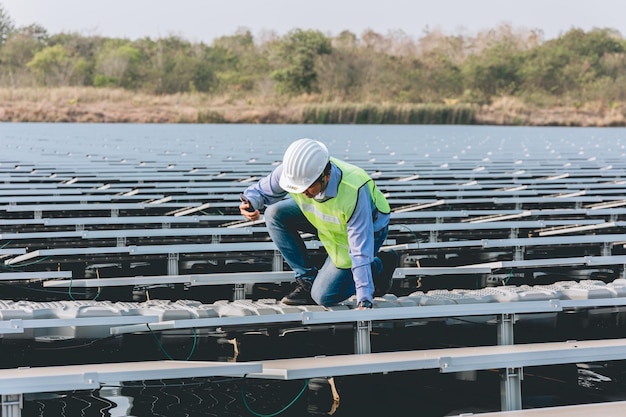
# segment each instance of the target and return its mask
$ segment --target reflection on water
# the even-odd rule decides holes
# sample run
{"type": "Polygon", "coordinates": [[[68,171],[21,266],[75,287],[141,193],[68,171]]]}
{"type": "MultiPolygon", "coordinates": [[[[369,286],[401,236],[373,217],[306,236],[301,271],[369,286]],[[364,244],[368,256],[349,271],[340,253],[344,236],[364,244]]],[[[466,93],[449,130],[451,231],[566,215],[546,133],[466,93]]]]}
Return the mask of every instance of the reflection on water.
{"type": "MultiPolygon", "coordinates": [[[[225,417],[264,416],[279,415],[287,417],[331,415],[345,417],[357,415],[439,417],[461,413],[495,411],[499,409],[499,375],[495,372],[485,372],[473,381],[457,379],[453,376],[427,371],[413,372],[397,372],[385,375],[366,375],[334,378],[340,399],[338,404],[334,404],[331,386],[323,377],[308,381],[265,381],[242,379],[198,379],[150,381],[103,387],[99,390],[70,392],[60,395],[39,394],[25,396],[23,416],[66,417],[84,416],[185,417],[206,416],[225,417]]],[[[534,369],[525,374],[524,386],[525,390],[524,403],[525,408],[552,406],[583,402],[596,402],[608,399],[615,400],[619,391],[623,400],[624,383],[617,384],[608,377],[594,371],[592,376],[585,370],[581,375],[581,385],[565,384],[563,380],[554,379],[564,375],[562,368],[553,373],[538,374],[534,369]],[[585,382],[593,379],[592,387],[585,382]]],[[[619,372],[621,376],[625,375],[624,369],[614,369],[605,365],[605,372],[619,372]]]]}
{"type": "Polygon", "coordinates": [[[281,415],[288,416],[306,415],[306,381],[276,381],[262,382],[249,380],[201,379],[187,379],[183,380],[164,380],[129,383],[118,386],[104,386],[100,390],[88,391],[75,391],[62,394],[46,395],[26,395],[22,416],[65,416],[69,417],[84,416],[133,416],[137,417],[158,416],[168,417],[189,416],[242,416],[254,414],[268,415],[286,409],[281,415]],[[292,400],[296,400],[292,405],[285,409],[292,400]]]}
{"type": "Polygon", "coordinates": [[[98,392],[99,397],[110,402],[112,406],[108,411],[109,415],[112,417],[132,415],[131,411],[133,407],[133,397],[123,395],[121,386],[103,386],[98,392]]]}

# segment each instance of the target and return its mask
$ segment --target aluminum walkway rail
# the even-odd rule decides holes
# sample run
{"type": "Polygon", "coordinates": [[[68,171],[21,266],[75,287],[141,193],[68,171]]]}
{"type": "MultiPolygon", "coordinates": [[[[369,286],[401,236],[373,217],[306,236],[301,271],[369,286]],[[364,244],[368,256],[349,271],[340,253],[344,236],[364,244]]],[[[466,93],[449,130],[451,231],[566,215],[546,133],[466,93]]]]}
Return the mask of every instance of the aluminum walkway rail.
{"type": "Polygon", "coordinates": [[[501,384],[501,408],[506,411],[522,409],[521,378],[523,367],[586,362],[618,360],[626,359],[626,339],[534,343],[504,346],[487,346],[374,353],[363,355],[340,355],[325,357],[296,358],[262,361],[263,369],[261,373],[249,373],[247,377],[290,380],[310,378],[431,369],[438,369],[443,373],[495,369],[499,368],[503,370],[505,378],[515,378],[516,384],[501,384]]]}
{"type": "MultiPolygon", "coordinates": [[[[507,377],[521,375],[523,367],[585,362],[618,360],[626,358],[626,339],[532,343],[518,345],[467,347],[318,357],[298,358],[236,363],[228,362],[158,361],[23,368],[0,370],[0,393],[2,397],[2,417],[16,417],[20,415],[23,393],[29,393],[98,388],[101,384],[154,379],[183,378],[217,376],[245,376],[250,378],[287,380],[417,370],[438,369],[443,373],[503,368],[507,377]]],[[[517,379],[518,383],[514,386],[503,385],[501,389],[501,404],[503,411],[521,410],[521,379],[517,379]]]]}
{"type": "MultiPolygon", "coordinates": [[[[174,284],[183,284],[189,287],[219,285],[234,285],[233,301],[246,299],[246,285],[252,285],[262,283],[269,283],[280,284],[294,281],[294,271],[268,271],[266,272],[254,272],[168,275],[120,277],[100,279],[96,278],[84,279],[57,279],[44,282],[42,287],[51,288],[93,288],[125,286],[140,287],[174,284]]],[[[491,266],[461,267],[408,268],[396,268],[392,279],[398,279],[410,276],[438,275],[453,275],[486,274],[492,271],[491,266]]]]}

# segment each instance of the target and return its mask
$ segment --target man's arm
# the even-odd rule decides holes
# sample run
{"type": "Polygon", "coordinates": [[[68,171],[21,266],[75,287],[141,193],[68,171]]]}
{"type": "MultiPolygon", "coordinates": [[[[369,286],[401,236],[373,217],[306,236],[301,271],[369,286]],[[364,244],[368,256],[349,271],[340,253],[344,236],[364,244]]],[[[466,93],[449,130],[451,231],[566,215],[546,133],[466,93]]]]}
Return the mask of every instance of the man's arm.
{"type": "Polygon", "coordinates": [[[249,220],[257,220],[260,216],[259,210],[265,206],[272,204],[283,199],[287,193],[279,185],[279,180],[282,173],[282,164],[268,175],[262,178],[256,183],[249,186],[242,194],[243,199],[239,207],[241,214],[249,220]]]}
{"type": "Polygon", "coordinates": [[[352,271],[356,289],[356,294],[357,302],[365,300],[371,301],[373,297],[374,288],[371,269],[371,264],[374,257],[374,230],[372,216],[372,210],[376,209],[373,205],[368,186],[363,186],[359,191],[355,210],[347,225],[349,249],[349,254],[352,261],[352,271]]]}

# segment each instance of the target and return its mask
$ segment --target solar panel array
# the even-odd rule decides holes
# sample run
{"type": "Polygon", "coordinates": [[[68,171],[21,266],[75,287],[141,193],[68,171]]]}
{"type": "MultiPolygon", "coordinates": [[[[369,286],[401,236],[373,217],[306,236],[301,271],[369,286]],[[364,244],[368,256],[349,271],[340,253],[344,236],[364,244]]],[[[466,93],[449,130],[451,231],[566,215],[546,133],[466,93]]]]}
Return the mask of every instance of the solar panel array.
{"type": "MultiPolygon", "coordinates": [[[[289,307],[276,302],[290,287],[293,275],[268,235],[263,220],[248,223],[238,212],[238,193],[276,167],[293,136],[275,140],[226,134],[207,137],[187,135],[184,140],[167,135],[174,127],[168,126],[130,127],[144,133],[129,141],[113,134],[119,127],[101,126],[107,134],[81,131],[87,127],[74,125],[69,136],[59,137],[57,133],[5,136],[0,164],[0,233],[3,269],[0,275],[6,301],[0,311],[4,319],[19,319],[23,322],[7,322],[3,331],[13,337],[77,337],[87,334],[103,336],[120,323],[116,316],[129,316],[139,327],[157,317],[156,321],[185,320],[183,327],[202,317],[236,318],[258,316],[253,322],[283,322],[290,313],[300,322],[302,314],[320,306],[289,307]],[[89,326],[88,316],[104,318],[95,327],[48,327],[52,330],[27,330],[37,318],[76,320],[89,326]]],[[[562,138],[556,142],[533,137],[530,129],[519,138],[490,137],[501,130],[461,135],[463,128],[453,127],[447,139],[418,137],[412,129],[388,127],[391,139],[365,135],[363,139],[352,138],[361,128],[343,138],[330,138],[327,142],[332,155],[363,167],[386,195],[392,208],[390,232],[385,247],[394,249],[402,256],[390,294],[374,301],[377,308],[562,300],[608,299],[619,306],[624,295],[626,184],[624,148],[618,139],[601,147],[593,140],[562,138]]],[[[324,249],[314,236],[304,236],[316,260],[323,261],[324,249]]],[[[338,313],[355,306],[354,299],[328,310],[338,313]]]]}
{"type": "MultiPolygon", "coordinates": [[[[288,141],[247,140],[242,143],[229,137],[179,139],[146,137],[127,142],[114,135],[92,138],[78,128],[69,137],[6,135],[0,162],[0,248],[4,272],[70,271],[73,279],[93,278],[280,271],[287,269],[269,238],[263,222],[245,223],[238,212],[238,193],[276,166],[288,141]]],[[[419,267],[451,267],[507,261],[555,259],[623,255],[626,238],[623,229],[626,206],[624,150],[618,141],[601,147],[590,138],[586,144],[562,138],[558,143],[538,139],[476,137],[418,138],[401,129],[392,139],[330,139],[327,144],[335,156],[365,168],[388,197],[393,212],[388,245],[402,254],[402,266],[417,280],[419,267]]],[[[563,262],[548,266],[538,261],[537,268],[491,268],[488,274],[428,275],[419,281],[420,289],[479,288],[496,283],[529,284],[568,279],[614,279],[621,276],[624,262],[618,257],[602,266],[563,262]]],[[[417,283],[401,269],[394,289],[400,296],[416,288],[417,283]]],[[[308,237],[308,245],[321,259],[324,251],[314,237],[308,237]]],[[[46,297],[46,291],[32,292],[27,297],[46,297]]],[[[203,299],[212,299],[204,288],[203,299]]],[[[58,291],[47,296],[59,297],[58,291]]]]}
{"type": "MultiPolygon", "coordinates": [[[[3,286],[0,329],[3,341],[31,339],[41,342],[102,338],[148,331],[172,332],[173,336],[190,335],[190,329],[208,329],[208,333],[277,325],[284,328],[355,323],[355,349],[359,355],[369,353],[369,321],[401,321],[407,327],[440,321],[453,325],[463,322],[490,322],[492,318],[520,314],[553,327],[559,314],[585,310],[584,323],[597,316],[616,328],[626,322],[626,289],[625,266],[626,160],[620,131],[608,131],[613,141],[598,142],[595,129],[582,140],[580,131],[564,130],[562,136],[547,135],[546,131],[446,127],[446,135],[438,135],[443,126],[424,131],[409,127],[341,127],[326,141],[333,155],[362,167],[374,178],[393,208],[387,246],[402,255],[391,293],[376,299],[373,311],[353,311],[354,299],[328,309],[320,306],[286,306],[277,302],[294,278],[267,233],[263,220],[247,223],[238,211],[238,193],[276,167],[286,146],[302,132],[320,132],[313,128],[292,126],[277,128],[278,136],[269,136],[266,127],[247,127],[248,136],[217,128],[215,132],[190,127],[192,134],[177,137],[173,126],[100,126],[101,131],[80,124],[64,130],[45,125],[29,126],[30,134],[23,136],[16,124],[0,132],[0,282],[3,286]],[[118,132],[135,132],[132,140],[118,132]]],[[[324,260],[324,249],[314,236],[306,235],[307,244],[317,260],[324,260]]],[[[498,318],[498,336],[510,334],[501,344],[512,343],[512,324],[498,318]]],[[[520,407],[520,393],[507,398],[507,407],[520,407]]],[[[372,355],[371,365],[385,369],[372,355]]],[[[481,360],[489,362],[489,354],[480,353],[481,360]]]]}

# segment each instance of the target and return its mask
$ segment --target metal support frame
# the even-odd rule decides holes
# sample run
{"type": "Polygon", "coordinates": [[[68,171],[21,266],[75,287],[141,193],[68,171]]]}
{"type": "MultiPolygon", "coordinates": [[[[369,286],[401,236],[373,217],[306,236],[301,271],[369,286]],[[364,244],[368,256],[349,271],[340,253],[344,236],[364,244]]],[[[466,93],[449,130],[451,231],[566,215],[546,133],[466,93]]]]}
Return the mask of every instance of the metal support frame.
{"type": "Polygon", "coordinates": [[[283,271],[283,258],[281,252],[277,250],[275,250],[273,255],[272,270],[276,272],[279,271],[283,271]]]}
{"type": "Polygon", "coordinates": [[[2,407],[1,414],[2,417],[20,417],[23,406],[23,394],[3,394],[1,397],[1,403],[2,407]]]}
{"type": "Polygon", "coordinates": [[[372,321],[357,321],[355,331],[355,352],[358,354],[367,354],[371,353],[371,346],[370,335],[372,327],[372,321]]]}
{"type": "Polygon", "coordinates": [[[521,381],[523,378],[523,368],[519,367],[514,368],[507,368],[501,371],[501,407],[502,411],[513,411],[522,409],[521,392],[521,381]]]}
{"type": "Polygon", "coordinates": [[[497,339],[498,345],[510,345],[514,344],[514,330],[513,326],[516,319],[515,314],[504,313],[497,316],[497,339]]]}
{"type": "Polygon", "coordinates": [[[246,289],[245,284],[240,283],[236,283],[234,286],[234,290],[233,299],[234,301],[239,300],[244,300],[246,297],[246,289]]]}
{"type": "MultiPolygon", "coordinates": [[[[501,407],[502,411],[522,410],[521,397],[521,381],[523,378],[523,370],[520,366],[519,368],[507,368],[500,371],[501,378],[500,386],[501,398],[501,407]]],[[[497,317],[497,341],[498,345],[514,345],[514,324],[516,320],[515,314],[504,313],[497,317]]]]}
{"type": "Polygon", "coordinates": [[[178,263],[179,259],[179,253],[168,253],[167,258],[167,262],[168,274],[171,275],[178,275],[179,271],[179,267],[178,263]]]}

